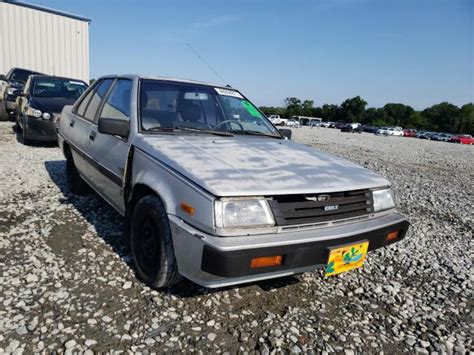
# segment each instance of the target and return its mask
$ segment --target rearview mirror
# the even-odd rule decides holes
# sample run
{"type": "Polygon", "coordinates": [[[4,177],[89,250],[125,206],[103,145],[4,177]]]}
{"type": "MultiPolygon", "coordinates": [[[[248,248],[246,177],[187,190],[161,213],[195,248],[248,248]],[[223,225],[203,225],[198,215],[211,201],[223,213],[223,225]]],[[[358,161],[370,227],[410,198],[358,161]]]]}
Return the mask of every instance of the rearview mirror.
{"type": "Polygon", "coordinates": [[[123,138],[127,138],[129,134],[129,122],[121,119],[105,118],[100,118],[98,124],[98,130],[100,133],[119,136],[123,138]]]}
{"type": "Polygon", "coordinates": [[[292,130],[283,128],[280,128],[279,130],[280,132],[286,139],[291,140],[292,134],[292,130]]]}

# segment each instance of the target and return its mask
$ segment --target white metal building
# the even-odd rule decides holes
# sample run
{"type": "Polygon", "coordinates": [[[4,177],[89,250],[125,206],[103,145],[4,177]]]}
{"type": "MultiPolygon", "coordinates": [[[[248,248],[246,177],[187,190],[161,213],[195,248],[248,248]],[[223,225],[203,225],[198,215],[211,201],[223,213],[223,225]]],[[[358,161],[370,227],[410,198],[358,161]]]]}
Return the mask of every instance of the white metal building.
{"type": "Polygon", "coordinates": [[[40,72],[45,74],[69,77],[89,81],[89,19],[51,9],[12,0],[0,0],[0,74],[6,74],[11,67],[18,67],[40,72]]]}

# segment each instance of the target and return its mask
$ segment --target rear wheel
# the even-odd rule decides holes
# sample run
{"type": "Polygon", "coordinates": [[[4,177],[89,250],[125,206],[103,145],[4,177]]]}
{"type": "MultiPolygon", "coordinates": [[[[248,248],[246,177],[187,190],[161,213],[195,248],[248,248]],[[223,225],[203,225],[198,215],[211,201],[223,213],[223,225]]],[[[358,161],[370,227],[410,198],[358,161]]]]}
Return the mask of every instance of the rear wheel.
{"type": "Polygon", "coordinates": [[[135,206],[132,216],[130,242],[132,253],[134,259],[137,276],[148,285],[153,288],[161,288],[173,285],[179,283],[183,277],[179,274],[177,264],[175,257],[169,220],[164,206],[161,200],[155,195],[149,195],[140,199],[135,206]]]}
{"type": "Polygon", "coordinates": [[[69,153],[66,160],[66,175],[67,185],[70,192],[76,195],[84,195],[90,192],[90,189],[86,182],[82,178],[79,173],[74,163],[71,153],[69,153]]]}
{"type": "Polygon", "coordinates": [[[7,113],[5,104],[4,100],[0,100],[0,121],[8,121],[9,117],[8,113],[7,113]]]}

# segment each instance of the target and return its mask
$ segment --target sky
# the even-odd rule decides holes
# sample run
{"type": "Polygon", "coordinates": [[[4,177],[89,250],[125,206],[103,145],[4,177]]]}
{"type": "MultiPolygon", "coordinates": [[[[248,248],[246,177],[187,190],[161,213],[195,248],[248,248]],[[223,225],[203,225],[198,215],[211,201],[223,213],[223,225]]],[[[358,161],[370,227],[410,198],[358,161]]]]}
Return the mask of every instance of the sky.
{"type": "Polygon", "coordinates": [[[421,109],[446,100],[459,106],[474,101],[474,0],[289,0],[285,1],[255,0],[177,0],[173,1],[145,0],[24,0],[24,1],[90,18],[90,74],[93,79],[102,75],[127,73],[176,77],[230,85],[237,88],[258,105],[283,106],[285,98],[291,96],[314,101],[315,107],[324,104],[339,104],[347,98],[359,95],[367,101],[370,107],[380,107],[389,102],[399,102],[421,109]],[[187,42],[219,73],[218,77],[188,46],[187,42]]]}

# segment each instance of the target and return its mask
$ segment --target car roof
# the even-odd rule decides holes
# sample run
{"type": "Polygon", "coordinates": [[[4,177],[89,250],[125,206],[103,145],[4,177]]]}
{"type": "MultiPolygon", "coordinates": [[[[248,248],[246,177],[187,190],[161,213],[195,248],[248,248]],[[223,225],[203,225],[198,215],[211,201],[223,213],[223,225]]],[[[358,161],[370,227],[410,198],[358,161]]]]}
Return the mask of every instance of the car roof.
{"type": "Polygon", "coordinates": [[[49,75],[38,74],[34,74],[29,76],[33,79],[61,79],[66,80],[75,81],[87,84],[83,80],[79,79],[72,78],[66,77],[57,76],[49,75]]]}
{"type": "Polygon", "coordinates": [[[229,85],[223,84],[218,84],[200,81],[187,79],[170,77],[160,76],[149,76],[134,74],[122,74],[120,75],[107,75],[99,77],[97,80],[101,79],[110,78],[119,78],[132,79],[130,80],[137,79],[153,80],[162,81],[193,84],[208,86],[236,90],[236,89],[229,85]]]}

